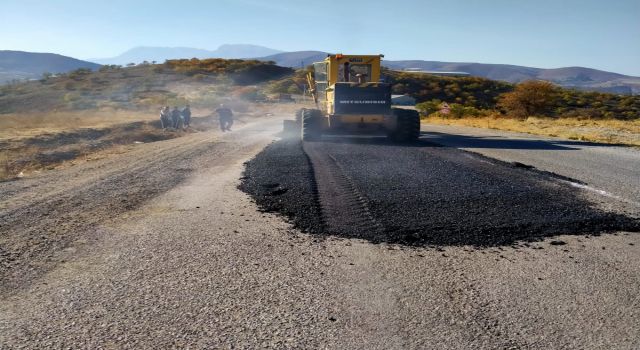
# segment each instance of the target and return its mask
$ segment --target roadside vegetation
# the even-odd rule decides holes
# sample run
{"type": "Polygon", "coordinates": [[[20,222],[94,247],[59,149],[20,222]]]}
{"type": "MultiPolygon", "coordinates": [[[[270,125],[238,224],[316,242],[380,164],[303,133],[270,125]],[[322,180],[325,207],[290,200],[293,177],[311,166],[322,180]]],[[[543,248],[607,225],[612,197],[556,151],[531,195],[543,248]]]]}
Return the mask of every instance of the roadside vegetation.
{"type": "Polygon", "coordinates": [[[394,85],[393,93],[412,95],[418,102],[416,107],[426,121],[433,123],[490,128],[588,141],[640,146],[640,96],[619,95],[607,93],[581,91],[562,88],[545,81],[526,81],[515,85],[476,77],[446,77],[411,73],[387,72],[394,85]]]}
{"type": "Polygon", "coordinates": [[[203,60],[192,59],[188,60],[169,60],[162,64],[145,63],[126,67],[111,65],[102,66],[98,72],[82,69],[55,76],[46,73],[40,80],[0,86],[0,114],[34,112],[104,110],[139,110],[156,109],[162,105],[183,105],[188,103],[197,108],[210,108],[239,90],[245,90],[252,85],[258,85],[291,74],[293,70],[275,65],[269,62],[235,60],[209,59],[203,60]]]}
{"type": "Polygon", "coordinates": [[[265,86],[265,93],[270,94],[303,94],[307,85],[307,81],[306,74],[312,70],[311,66],[304,69],[299,69],[295,71],[292,75],[284,77],[280,79],[275,80],[271,82],[265,86]]]}
{"type": "Polygon", "coordinates": [[[148,142],[177,137],[186,133],[216,127],[211,111],[221,103],[229,104],[239,115],[248,115],[248,104],[262,98],[265,84],[292,74],[292,69],[277,66],[272,63],[252,60],[191,59],[187,60],[169,60],[162,64],[146,63],[126,66],[106,65],[95,72],[85,68],[59,75],[44,74],[40,80],[0,85],[0,180],[43,169],[53,168],[65,163],[91,160],[98,156],[120,151],[140,142],[148,142]],[[194,117],[192,127],[186,131],[181,130],[163,131],[158,124],[159,107],[166,105],[182,107],[187,104],[191,105],[194,117]]]}
{"type": "Polygon", "coordinates": [[[393,92],[397,94],[407,94],[413,96],[418,102],[417,107],[424,116],[439,112],[443,103],[447,103],[451,109],[450,118],[474,117],[498,113],[506,117],[516,118],[537,117],[633,120],[640,118],[640,96],[581,91],[562,88],[545,81],[526,81],[516,85],[474,77],[445,77],[432,75],[389,72],[389,76],[394,84],[393,92]]]}

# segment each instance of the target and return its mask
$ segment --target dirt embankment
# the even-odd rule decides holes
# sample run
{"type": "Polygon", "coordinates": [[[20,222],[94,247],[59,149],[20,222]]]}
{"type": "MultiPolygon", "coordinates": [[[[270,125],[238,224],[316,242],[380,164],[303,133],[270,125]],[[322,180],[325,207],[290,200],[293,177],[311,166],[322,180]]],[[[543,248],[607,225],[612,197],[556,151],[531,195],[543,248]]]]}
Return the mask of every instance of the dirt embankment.
{"type": "MultiPolygon", "coordinates": [[[[106,113],[98,111],[83,116],[74,114],[57,114],[6,116],[0,117],[0,126],[5,127],[0,134],[0,181],[17,177],[25,176],[42,171],[104,158],[116,154],[127,152],[141,144],[174,138],[218,128],[218,121],[211,111],[206,109],[195,109],[190,128],[180,130],[172,129],[163,130],[155,113],[147,112],[118,112],[106,113]]],[[[271,114],[275,111],[286,111],[292,113],[293,105],[244,105],[236,111],[236,125],[271,114]]]]}
{"type": "Polygon", "coordinates": [[[149,122],[136,122],[98,130],[91,128],[52,134],[48,134],[28,139],[1,141],[0,146],[0,179],[7,179],[22,176],[45,169],[49,170],[66,163],[88,161],[104,157],[106,153],[118,153],[122,151],[122,147],[129,147],[135,144],[162,140],[177,137],[178,133],[171,133],[163,132],[149,122]]]}
{"type": "Polygon", "coordinates": [[[217,121],[211,116],[193,119],[192,127],[182,130],[162,130],[159,121],[139,121],[116,125],[104,128],[87,128],[54,133],[45,133],[34,137],[10,139],[0,141],[0,180],[23,176],[42,170],[50,170],[61,166],[70,165],[103,158],[115,153],[123,153],[139,144],[153,142],[175,138],[199,131],[205,131],[217,127],[217,121]]]}

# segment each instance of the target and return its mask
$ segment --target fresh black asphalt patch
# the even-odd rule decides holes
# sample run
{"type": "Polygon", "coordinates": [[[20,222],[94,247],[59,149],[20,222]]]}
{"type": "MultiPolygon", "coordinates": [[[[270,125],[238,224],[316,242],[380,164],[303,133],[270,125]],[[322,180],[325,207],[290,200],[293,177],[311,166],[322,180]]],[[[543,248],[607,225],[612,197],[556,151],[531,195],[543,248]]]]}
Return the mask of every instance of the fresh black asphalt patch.
{"type": "Polygon", "coordinates": [[[638,219],[598,209],[582,195],[580,191],[550,174],[514,164],[499,161],[453,148],[441,147],[424,142],[411,145],[396,145],[379,138],[349,138],[331,137],[320,142],[302,143],[296,140],[280,140],[269,146],[248,163],[240,188],[251,195],[262,210],[281,213],[302,230],[317,234],[365,239],[377,243],[385,242],[412,245],[465,245],[486,246],[509,245],[519,241],[534,241],[561,234],[597,234],[613,231],[640,231],[638,219]]]}
{"type": "Polygon", "coordinates": [[[316,233],[323,233],[323,226],[320,207],[317,198],[317,188],[311,165],[299,142],[286,140],[282,140],[269,145],[266,149],[246,164],[245,174],[240,185],[240,189],[252,195],[262,210],[268,212],[277,212],[290,219],[299,229],[316,233]]]}

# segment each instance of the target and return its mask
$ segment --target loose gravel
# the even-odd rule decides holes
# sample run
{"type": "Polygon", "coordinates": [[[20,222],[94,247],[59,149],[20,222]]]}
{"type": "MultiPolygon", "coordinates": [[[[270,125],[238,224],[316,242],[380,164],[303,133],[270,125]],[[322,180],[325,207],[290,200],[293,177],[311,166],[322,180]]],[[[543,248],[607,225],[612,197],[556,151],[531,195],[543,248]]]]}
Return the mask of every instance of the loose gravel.
{"type": "Polygon", "coordinates": [[[526,167],[499,161],[456,149],[440,147],[427,143],[401,146],[389,143],[378,138],[362,138],[350,139],[335,137],[319,142],[301,144],[296,141],[284,140],[271,145],[247,164],[246,176],[241,188],[252,195],[264,210],[281,212],[298,226],[314,233],[364,239],[377,243],[383,242],[413,245],[464,245],[487,246],[509,245],[521,241],[534,241],[561,234],[598,234],[611,231],[640,231],[639,220],[624,215],[599,209],[582,195],[581,191],[550,174],[526,167]],[[361,210],[353,211],[353,203],[343,203],[336,197],[318,196],[324,192],[352,191],[350,197],[362,199],[361,210]],[[348,215],[366,215],[373,218],[380,230],[361,230],[348,215]],[[330,206],[331,215],[336,215],[336,206],[344,205],[344,216],[341,221],[326,217],[330,206]],[[313,168],[312,164],[323,167],[332,166],[331,170],[313,168]],[[276,184],[279,191],[275,192],[268,187],[276,184]],[[338,186],[329,190],[321,186],[338,186]]]}
{"type": "Polygon", "coordinates": [[[58,171],[43,173],[37,176],[0,183],[0,296],[23,286],[65,261],[74,243],[84,243],[101,238],[96,226],[137,208],[148,200],[171,189],[185,180],[196,168],[216,164],[212,154],[224,154],[234,147],[222,142],[213,142],[211,134],[195,134],[189,137],[158,143],[142,144],[126,153],[100,161],[90,162],[58,171]]]}

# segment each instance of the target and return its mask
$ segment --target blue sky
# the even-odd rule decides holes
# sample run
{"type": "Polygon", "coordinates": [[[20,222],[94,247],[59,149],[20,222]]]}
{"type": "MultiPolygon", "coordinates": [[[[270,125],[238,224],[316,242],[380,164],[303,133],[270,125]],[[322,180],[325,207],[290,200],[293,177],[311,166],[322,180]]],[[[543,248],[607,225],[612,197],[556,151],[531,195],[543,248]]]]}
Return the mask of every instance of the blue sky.
{"type": "Polygon", "coordinates": [[[432,1],[402,0],[368,1],[354,0],[278,1],[240,0],[198,1],[194,0],[168,1],[104,0],[100,1],[42,0],[0,0],[0,49],[58,53],[84,59],[115,56],[135,46],[182,46],[213,49],[224,43],[245,43],[262,45],[286,51],[313,49],[334,52],[369,53],[384,53],[387,59],[415,59],[512,64],[548,68],[567,66],[583,66],[640,76],[640,0],[464,0],[432,1]]]}

